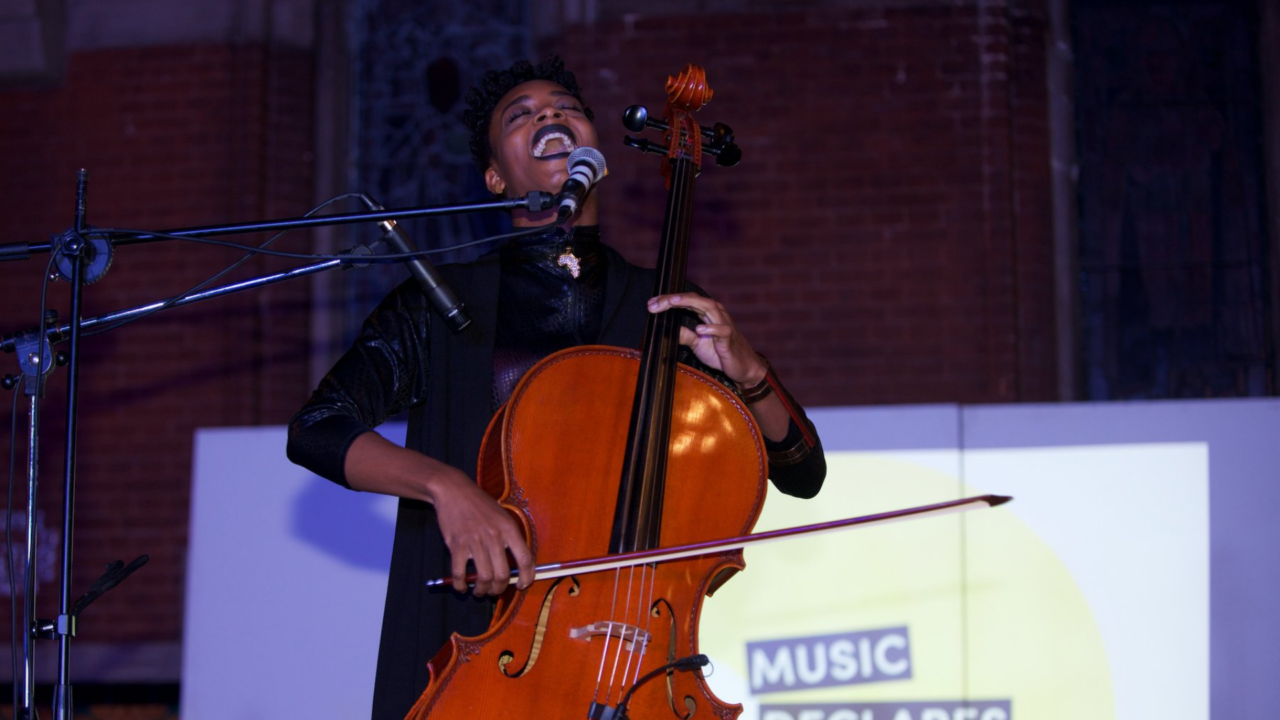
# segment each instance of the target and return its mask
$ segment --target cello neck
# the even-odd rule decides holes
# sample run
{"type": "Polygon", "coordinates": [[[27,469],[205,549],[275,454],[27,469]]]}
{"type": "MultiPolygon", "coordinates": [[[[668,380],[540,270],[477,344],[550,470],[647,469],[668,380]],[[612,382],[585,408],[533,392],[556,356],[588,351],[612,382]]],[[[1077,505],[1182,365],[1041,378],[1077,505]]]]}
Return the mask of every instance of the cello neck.
{"type": "MultiPolygon", "coordinates": [[[[612,531],[610,551],[616,553],[646,550],[659,546],[677,359],[681,312],[666,312],[649,315],[644,338],[612,531]]],[[[666,88],[668,103],[665,112],[668,149],[662,171],[667,181],[668,197],[656,273],[654,295],[685,292],[694,181],[701,165],[702,131],[691,115],[713,96],[702,68],[690,64],[677,76],[668,77],[666,88]]]]}
{"type": "MultiPolygon", "coordinates": [[[[679,342],[680,312],[649,314],[641,353],[641,359],[629,428],[621,482],[611,538],[611,553],[639,551],[659,547],[662,508],[679,342]]],[[[671,163],[670,184],[653,295],[683,292],[687,285],[687,269],[695,164],[689,158],[677,158],[671,163]]]]}

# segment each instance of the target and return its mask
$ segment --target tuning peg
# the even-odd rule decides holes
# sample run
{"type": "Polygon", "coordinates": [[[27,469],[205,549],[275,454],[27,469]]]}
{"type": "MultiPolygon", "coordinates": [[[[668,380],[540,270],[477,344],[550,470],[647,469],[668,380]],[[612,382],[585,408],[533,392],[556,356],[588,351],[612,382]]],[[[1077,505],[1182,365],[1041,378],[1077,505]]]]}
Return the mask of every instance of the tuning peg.
{"type": "Polygon", "coordinates": [[[739,147],[733,143],[729,143],[721,147],[710,147],[704,146],[704,152],[711,154],[715,157],[717,166],[724,167],[732,167],[736,165],[741,161],[742,153],[739,147]]]}
{"type": "Polygon", "coordinates": [[[645,153],[666,154],[666,148],[659,144],[645,139],[636,139],[627,134],[623,141],[625,145],[635,148],[645,153]]]}
{"type": "Polygon", "coordinates": [[[633,132],[642,132],[646,127],[648,120],[648,111],[643,105],[631,105],[624,112],[623,123],[625,127],[633,132]]]}

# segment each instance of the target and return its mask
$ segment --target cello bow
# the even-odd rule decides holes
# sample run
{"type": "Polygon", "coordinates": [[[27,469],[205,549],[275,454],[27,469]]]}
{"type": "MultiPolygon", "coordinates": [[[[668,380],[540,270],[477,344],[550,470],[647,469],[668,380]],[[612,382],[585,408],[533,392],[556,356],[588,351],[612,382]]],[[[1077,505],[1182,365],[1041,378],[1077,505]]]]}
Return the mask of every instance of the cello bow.
{"type": "MultiPolygon", "coordinates": [[[[535,580],[552,579],[573,574],[586,574],[630,567],[641,564],[665,562],[693,557],[712,555],[809,535],[817,535],[844,530],[869,527],[990,508],[1009,502],[1012,497],[989,494],[939,503],[829,521],[704,542],[553,563],[542,564],[535,567],[535,580]]],[[[440,578],[425,583],[430,588],[445,588],[450,586],[452,578],[440,578]]],[[[512,570],[510,584],[517,581],[518,573],[512,570]]],[[[466,575],[466,581],[472,585],[475,580],[475,575],[466,575]]]]}

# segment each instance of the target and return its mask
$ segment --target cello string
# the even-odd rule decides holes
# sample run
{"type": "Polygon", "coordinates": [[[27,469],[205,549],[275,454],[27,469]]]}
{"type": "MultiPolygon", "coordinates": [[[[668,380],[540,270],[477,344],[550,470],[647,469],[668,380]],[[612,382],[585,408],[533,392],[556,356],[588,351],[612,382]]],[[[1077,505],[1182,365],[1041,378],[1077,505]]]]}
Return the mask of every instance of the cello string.
{"type": "Polygon", "coordinates": [[[647,646],[652,639],[651,635],[653,591],[657,573],[656,565],[646,564],[642,566],[641,589],[642,602],[637,604],[636,614],[634,625],[637,631],[637,639],[643,636],[644,642],[640,644],[638,655],[634,642],[631,649],[632,658],[628,659],[627,669],[624,673],[624,682],[626,687],[631,687],[640,675],[647,646]],[[634,675],[631,671],[631,659],[635,658],[634,675]],[[632,676],[627,680],[628,675],[632,676]]]}
{"type": "Polygon", "coordinates": [[[624,690],[631,674],[631,668],[636,655],[636,643],[639,637],[638,632],[640,628],[638,616],[643,612],[643,598],[645,582],[645,576],[647,573],[647,568],[643,566],[640,568],[641,576],[638,586],[641,597],[640,601],[636,603],[636,615],[627,619],[631,622],[627,625],[636,630],[636,634],[628,651],[627,660],[621,675],[623,686],[619,689],[621,693],[624,690]]]}
{"type": "MultiPolygon", "coordinates": [[[[679,223],[678,227],[683,228],[691,217],[692,207],[691,189],[692,173],[692,163],[687,160],[680,164],[677,172],[673,173],[674,184],[679,186],[679,196],[682,201],[675,210],[679,223]]],[[[653,564],[645,605],[651,608],[645,619],[646,632],[652,633],[653,621],[652,604],[654,604],[656,580],[658,566],[653,564]]],[[[633,683],[638,681],[642,671],[645,648],[641,652],[641,659],[637,664],[633,683]]],[[[670,321],[674,326],[671,330],[676,336],[677,342],[680,323],[674,318],[670,321]]],[[[674,394],[675,378],[672,378],[672,406],[674,406],[674,394]]],[[[676,654],[674,648],[668,648],[668,655],[676,654]]],[[[654,537],[654,545],[660,544],[660,537],[654,537]]],[[[680,293],[686,288],[680,287],[672,287],[680,293]]],[[[680,278],[676,277],[671,279],[673,286],[680,278]]],[[[668,621],[674,623],[674,617],[669,617],[668,621]]],[[[659,517],[659,534],[661,525],[661,517],[659,517]]],[[[669,605],[668,614],[673,610],[669,605]]],[[[684,254],[687,258],[687,246],[684,254]]],[[[684,275],[682,271],[676,275],[684,275]]],[[[684,284],[688,284],[686,276],[684,284]]]]}
{"type": "MultiPolygon", "coordinates": [[[[672,194],[680,200],[673,204],[671,230],[679,237],[687,236],[685,225],[690,216],[691,200],[686,188],[689,184],[691,163],[686,158],[683,162],[677,161],[672,168],[672,194]]],[[[655,594],[657,567],[649,564],[643,564],[640,593],[642,602],[637,603],[634,627],[643,629],[646,639],[652,640],[653,616],[652,610],[655,594]]],[[[642,643],[638,653],[633,642],[624,677],[629,677],[628,687],[639,680],[643,669],[643,663],[647,650],[647,643],[642,643]],[[635,661],[632,671],[632,657],[635,661]]],[[[664,264],[664,271],[669,270],[669,274],[664,279],[665,290],[674,293],[683,292],[684,288],[679,285],[681,266],[674,261],[679,255],[673,242],[670,251],[670,262],[664,264]]],[[[662,319],[664,323],[663,334],[677,342],[680,324],[676,313],[666,313],[662,319]]],[[[654,548],[660,543],[661,515],[656,513],[650,516],[654,526],[647,529],[647,545],[654,548]]],[[[666,410],[668,417],[674,403],[668,398],[666,410]]],[[[652,492],[651,498],[658,499],[658,493],[652,492]]],[[[672,388],[675,380],[673,376],[670,380],[672,388]]]]}
{"type": "MultiPolygon", "coordinates": [[[[653,612],[652,607],[658,567],[654,563],[650,577],[647,604],[651,609],[646,613],[645,624],[645,631],[647,641],[652,639],[651,629],[653,617],[653,612]]],[[[639,679],[645,654],[647,650],[647,642],[641,649],[639,661],[637,662],[635,674],[631,682],[633,686],[639,679]]],[[[674,617],[670,619],[674,622],[674,617]]]]}
{"type": "MultiPolygon", "coordinates": [[[[653,604],[656,585],[657,568],[642,562],[640,582],[635,581],[635,565],[630,568],[622,617],[631,622],[622,624],[621,635],[614,651],[614,659],[605,699],[606,705],[612,701],[614,688],[619,689],[619,702],[625,690],[618,685],[618,666],[625,648],[628,658],[620,676],[625,686],[629,677],[631,683],[638,681],[647,649],[647,639],[652,637],[652,613],[645,610],[653,604]],[[629,628],[632,634],[630,649],[625,647],[629,628]],[[635,615],[630,609],[635,601],[635,615]],[[641,646],[637,654],[636,643],[641,646]]],[[[679,158],[672,165],[672,192],[677,201],[672,204],[670,229],[677,239],[686,236],[691,204],[686,187],[690,181],[692,164],[685,158],[679,158]]],[[[683,263],[676,263],[678,242],[665,243],[660,285],[666,293],[682,293],[686,288],[676,285],[682,274],[683,263]]],[[[654,353],[664,337],[678,344],[680,324],[678,313],[664,313],[657,318],[658,341],[649,350],[654,353]]],[[[615,601],[612,607],[600,671],[597,678],[596,697],[598,702],[604,662],[608,655],[608,647],[616,622],[616,593],[621,580],[615,573],[615,601]]],[[[656,547],[660,536],[661,516],[657,513],[647,514],[650,527],[635,529],[644,533],[645,547],[656,547]]],[[[656,501],[657,487],[648,487],[641,491],[652,502],[656,501]]],[[[673,404],[668,397],[663,403],[668,417],[673,404]]],[[[675,367],[664,362],[661,372],[671,372],[675,367]]]]}
{"type": "MultiPolygon", "coordinates": [[[[673,256],[687,255],[687,230],[686,225],[691,215],[691,163],[684,159],[673,168],[673,188],[680,201],[673,209],[673,226],[686,245],[684,254],[673,251],[673,256]]],[[[651,565],[648,585],[646,589],[644,607],[648,609],[643,625],[647,633],[653,633],[653,606],[655,602],[655,591],[658,569],[656,565],[651,565]]],[[[686,288],[682,287],[683,265],[672,262],[672,276],[668,280],[670,290],[674,292],[683,292],[686,288]]],[[[674,337],[674,341],[678,344],[678,335],[681,325],[677,315],[673,313],[667,329],[674,337]]],[[[660,545],[662,516],[658,514],[655,519],[658,525],[651,537],[651,545],[656,546],[660,545]]],[[[643,662],[647,648],[642,648],[632,682],[637,682],[643,670],[643,662]]],[[[675,377],[671,377],[671,385],[673,395],[668,408],[668,416],[674,404],[675,377]]],[[[668,655],[675,652],[675,648],[668,648],[668,655]]],[[[671,371],[675,372],[673,362],[671,371]]]]}
{"type": "MultiPolygon", "coordinates": [[[[612,696],[615,682],[618,658],[622,648],[623,638],[619,638],[619,644],[606,656],[612,659],[610,678],[605,685],[605,691],[604,704],[608,704],[612,696]]],[[[606,645],[611,641],[615,625],[619,624],[617,619],[619,616],[615,609],[611,609],[608,624],[608,630],[606,638],[606,645]]],[[[634,574],[634,568],[628,568],[628,579],[626,595],[626,606],[630,604],[630,588],[634,574]]],[[[620,576],[617,581],[619,588],[621,585],[620,576]]]]}
{"type": "Polygon", "coordinates": [[[600,689],[604,669],[608,656],[608,652],[612,635],[613,622],[612,618],[616,617],[617,597],[620,582],[621,568],[615,569],[614,589],[609,616],[610,617],[608,632],[606,632],[604,645],[602,649],[600,665],[596,682],[595,692],[593,696],[593,701],[599,702],[600,689]]]}
{"type": "MultiPolygon", "coordinates": [[[[620,700],[628,687],[627,680],[632,662],[635,658],[637,634],[640,627],[638,623],[639,616],[643,613],[643,594],[645,582],[644,578],[647,573],[647,567],[638,567],[640,576],[635,586],[636,599],[634,613],[632,612],[629,600],[627,612],[627,622],[624,628],[624,636],[629,628],[633,634],[631,645],[627,649],[627,658],[619,677],[617,688],[620,700]]],[[[633,591],[629,586],[628,591],[630,595],[633,591]]],[[[624,646],[619,645],[619,654],[624,646]]]]}
{"type": "MultiPolygon", "coordinates": [[[[616,685],[618,665],[621,658],[625,636],[625,628],[624,626],[623,635],[615,650],[613,665],[606,695],[606,704],[612,700],[613,691],[616,685]]],[[[629,616],[632,597],[632,590],[634,586],[634,581],[635,569],[634,566],[630,569],[626,594],[627,602],[622,614],[624,618],[629,616]]],[[[614,622],[611,616],[610,625],[610,635],[612,632],[614,622]]]]}
{"type": "MultiPolygon", "coordinates": [[[[678,252],[674,242],[670,251],[669,274],[665,280],[667,292],[680,293],[686,289],[681,281],[683,264],[675,262],[682,254],[687,255],[687,223],[691,215],[691,200],[689,191],[692,165],[687,158],[681,158],[672,165],[672,193],[679,200],[672,207],[672,232],[686,244],[685,253],[678,252]]],[[[652,639],[653,618],[652,607],[654,603],[657,569],[656,565],[645,564],[643,572],[647,575],[647,583],[642,579],[641,601],[637,608],[636,628],[643,627],[647,637],[652,639]],[[640,612],[644,614],[643,620],[639,616],[640,612]]],[[[681,324],[676,313],[668,313],[665,319],[664,333],[673,339],[672,350],[677,346],[681,324]]],[[[659,546],[662,515],[655,513],[652,517],[655,527],[649,528],[648,546],[659,546]]],[[[629,684],[637,682],[643,671],[643,662],[647,649],[647,643],[642,645],[629,684]]],[[[670,377],[672,398],[668,398],[666,410],[669,418],[673,407],[675,377],[670,377]]],[[[675,648],[668,648],[668,654],[675,653],[675,648]]],[[[669,367],[675,372],[673,362],[669,367]]],[[[653,496],[658,499],[657,492],[653,496]]]]}
{"type": "MultiPolygon", "coordinates": [[[[613,666],[607,688],[606,704],[612,701],[614,688],[619,689],[619,702],[625,690],[617,685],[619,678],[619,670],[628,626],[638,631],[642,626],[639,616],[646,604],[646,586],[647,566],[642,563],[640,583],[635,583],[635,566],[631,566],[626,593],[626,603],[621,616],[625,620],[620,641],[614,651],[613,666]],[[634,600],[636,607],[636,616],[632,615],[631,607],[634,600]],[[639,598],[635,597],[635,590],[639,590],[639,598]]],[[[660,370],[655,361],[659,359],[664,338],[670,337],[672,331],[671,318],[676,313],[664,313],[655,318],[655,333],[646,349],[645,364],[653,370],[660,370]]],[[[673,245],[664,238],[659,259],[659,279],[658,286],[663,293],[676,292],[673,282],[672,253],[673,245]]],[[[641,666],[636,660],[635,644],[640,640],[638,632],[633,636],[626,663],[622,668],[621,679],[624,684],[630,675],[633,662],[638,672],[641,666]]],[[[636,526],[633,530],[638,534],[633,540],[633,545],[647,547],[652,545],[653,528],[636,526]]],[[[653,488],[642,487],[641,497],[651,502],[653,498],[653,488]]],[[[680,202],[675,202],[672,211],[673,220],[680,218],[680,202]]],[[[673,191],[680,186],[678,174],[673,173],[673,191]]],[[[672,224],[671,228],[678,228],[679,224],[672,224]]],[[[647,374],[646,381],[654,376],[647,374]]],[[[612,614],[611,621],[619,615],[612,614]]]]}

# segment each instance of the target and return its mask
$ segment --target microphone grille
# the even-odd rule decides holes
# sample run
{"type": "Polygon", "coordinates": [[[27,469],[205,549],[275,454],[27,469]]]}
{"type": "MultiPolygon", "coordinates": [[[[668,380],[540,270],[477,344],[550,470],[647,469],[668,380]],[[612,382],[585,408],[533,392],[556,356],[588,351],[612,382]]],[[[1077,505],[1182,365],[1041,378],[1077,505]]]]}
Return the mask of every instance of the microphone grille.
{"type": "Polygon", "coordinates": [[[605,175],[606,169],[606,162],[604,157],[598,150],[588,147],[580,147],[571,152],[567,159],[567,166],[571,172],[575,165],[585,164],[591,167],[593,171],[594,181],[597,181],[605,175]]]}

